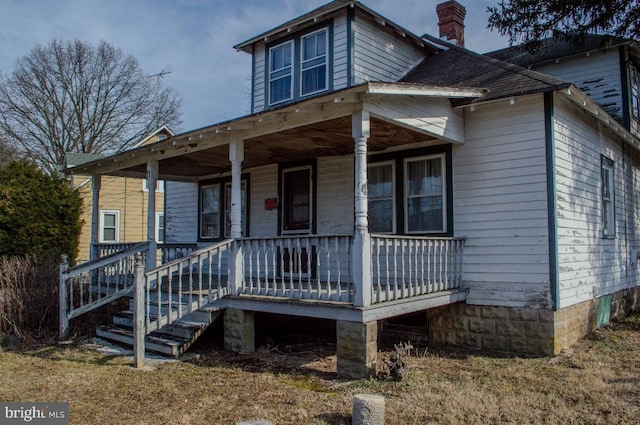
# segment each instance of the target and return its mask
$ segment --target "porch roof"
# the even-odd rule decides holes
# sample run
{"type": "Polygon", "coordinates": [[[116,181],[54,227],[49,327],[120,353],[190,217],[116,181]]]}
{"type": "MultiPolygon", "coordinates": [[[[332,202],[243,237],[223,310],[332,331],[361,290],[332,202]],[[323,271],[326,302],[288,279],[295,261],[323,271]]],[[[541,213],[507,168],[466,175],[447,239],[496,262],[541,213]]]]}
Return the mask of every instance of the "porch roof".
{"type": "Polygon", "coordinates": [[[243,168],[248,168],[280,162],[297,161],[323,156],[346,155],[354,153],[351,119],[352,113],[359,110],[368,110],[371,116],[368,148],[370,152],[382,151],[393,146],[418,143],[464,142],[464,127],[461,112],[452,108],[450,99],[482,96],[485,90],[473,88],[437,86],[420,84],[371,82],[292,104],[183,133],[158,142],[142,146],[63,170],[69,174],[85,174],[114,175],[144,178],[148,160],[159,160],[159,179],[195,181],[219,175],[230,171],[228,144],[242,139],[245,144],[243,168]],[[431,102],[415,102],[419,98],[432,98],[431,102]]]}

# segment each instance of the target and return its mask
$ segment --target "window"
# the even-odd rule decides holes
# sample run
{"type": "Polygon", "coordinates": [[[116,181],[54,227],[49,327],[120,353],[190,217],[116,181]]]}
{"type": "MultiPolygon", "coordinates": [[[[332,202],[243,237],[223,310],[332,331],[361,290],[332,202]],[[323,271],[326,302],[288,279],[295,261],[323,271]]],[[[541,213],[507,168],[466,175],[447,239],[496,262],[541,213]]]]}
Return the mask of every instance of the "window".
{"type": "Polygon", "coordinates": [[[615,237],[615,220],[614,197],[614,162],[609,158],[602,156],[601,159],[601,186],[602,212],[603,234],[604,237],[615,237]]]}
{"type": "Polygon", "coordinates": [[[162,212],[156,212],[156,224],[155,228],[156,232],[156,242],[160,243],[164,243],[165,223],[164,217],[164,213],[162,212]]]}
{"type": "Polygon", "coordinates": [[[311,232],[312,195],[311,192],[311,167],[287,170],[283,171],[283,185],[282,189],[283,205],[283,233],[307,233],[311,232]]]}
{"type": "Polygon", "coordinates": [[[448,184],[451,155],[450,147],[435,147],[373,156],[368,165],[368,213],[369,231],[373,233],[399,234],[440,234],[453,235],[453,229],[450,223],[452,211],[451,188],[448,184]]]}
{"type": "Polygon", "coordinates": [[[405,160],[405,229],[407,233],[444,232],[446,228],[444,209],[445,202],[444,154],[433,157],[405,160]]]}
{"type": "MultiPolygon", "coordinates": [[[[162,180],[156,180],[156,192],[164,192],[164,181],[162,180]]],[[[143,190],[144,192],[148,192],[148,181],[145,179],[142,180],[143,190]]]]}
{"type": "MultiPolygon", "coordinates": [[[[225,207],[225,237],[231,237],[231,182],[227,182],[225,185],[225,199],[224,203],[225,207]]],[[[242,215],[241,213],[242,221],[241,220],[242,228],[242,236],[247,236],[245,230],[246,226],[243,224],[247,222],[246,211],[246,181],[242,181],[241,186],[241,205],[242,215]]]]}
{"type": "MultiPolygon", "coordinates": [[[[201,186],[200,191],[200,239],[218,239],[231,236],[231,182],[222,180],[216,183],[201,186]]],[[[241,183],[242,235],[247,237],[247,225],[248,221],[247,217],[248,181],[244,178],[241,183]]]]}
{"type": "Polygon", "coordinates": [[[638,75],[638,71],[633,65],[629,65],[630,85],[631,94],[630,92],[631,111],[631,115],[637,119],[640,119],[640,79],[638,75]]]}
{"type": "Polygon", "coordinates": [[[289,41],[270,49],[269,58],[269,103],[274,104],[292,99],[293,69],[292,70],[293,56],[293,42],[289,41]]]}
{"type": "Polygon", "coordinates": [[[304,96],[320,92],[327,89],[327,31],[324,29],[302,37],[301,78],[301,95],[304,96]]]}
{"type": "Polygon", "coordinates": [[[368,166],[368,195],[369,229],[371,233],[394,233],[396,228],[395,223],[395,201],[394,166],[393,162],[387,162],[368,166]]]}
{"type": "Polygon", "coordinates": [[[100,231],[100,242],[109,243],[119,243],[119,229],[120,225],[119,220],[120,212],[116,210],[101,210],[100,231]]]}
{"type": "Polygon", "coordinates": [[[330,48],[330,29],[326,27],[290,39],[285,42],[269,47],[266,61],[267,77],[266,75],[267,96],[269,105],[273,105],[326,91],[330,88],[330,74],[331,70],[329,66],[330,48]]]}
{"type": "Polygon", "coordinates": [[[220,184],[203,186],[200,191],[200,237],[207,239],[220,238],[220,184]]]}

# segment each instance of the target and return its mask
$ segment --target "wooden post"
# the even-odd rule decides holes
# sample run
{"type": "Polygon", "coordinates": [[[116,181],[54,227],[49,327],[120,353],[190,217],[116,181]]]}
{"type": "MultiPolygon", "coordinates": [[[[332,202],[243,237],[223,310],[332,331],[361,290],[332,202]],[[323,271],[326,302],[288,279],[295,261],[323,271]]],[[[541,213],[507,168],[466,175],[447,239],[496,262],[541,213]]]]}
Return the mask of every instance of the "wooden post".
{"type": "Polygon", "coordinates": [[[370,135],[370,121],[368,112],[362,110],[352,113],[352,133],[355,143],[355,229],[353,259],[353,267],[355,291],[354,305],[358,307],[368,307],[371,303],[371,241],[368,229],[367,157],[367,142],[370,135]]]}
{"type": "Polygon", "coordinates": [[[147,226],[147,240],[149,244],[146,259],[146,271],[153,270],[157,264],[157,253],[156,230],[156,206],[155,197],[159,168],[158,160],[149,160],[147,163],[146,177],[148,190],[147,226]]]}
{"type": "Polygon", "coordinates": [[[67,338],[69,325],[68,312],[68,300],[66,280],[66,274],[69,268],[67,255],[62,254],[62,261],[60,265],[59,296],[59,340],[63,340],[67,338]]]}
{"type": "MultiPolygon", "coordinates": [[[[232,141],[229,146],[229,159],[231,163],[232,178],[231,205],[231,237],[235,239],[242,237],[242,203],[241,180],[241,168],[244,157],[244,141],[232,141]]],[[[232,246],[230,268],[230,274],[228,278],[228,288],[229,294],[234,295],[238,294],[241,290],[244,276],[243,267],[243,251],[240,243],[235,240],[232,246]]]]}
{"type": "Polygon", "coordinates": [[[142,368],[144,365],[146,330],[145,300],[145,262],[142,254],[137,252],[136,257],[134,292],[134,322],[133,326],[134,342],[134,363],[136,368],[142,368]]]}
{"type": "Polygon", "coordinates": [[[101,175],[92,175],[92,206],[91,229],[91,237],[90,260],[95,260],[99,258],[99,249],[98,244],[100,240],[99,232],[100,232],[99,224],[100,218],[99,195],[101,187],[101,175]]]}

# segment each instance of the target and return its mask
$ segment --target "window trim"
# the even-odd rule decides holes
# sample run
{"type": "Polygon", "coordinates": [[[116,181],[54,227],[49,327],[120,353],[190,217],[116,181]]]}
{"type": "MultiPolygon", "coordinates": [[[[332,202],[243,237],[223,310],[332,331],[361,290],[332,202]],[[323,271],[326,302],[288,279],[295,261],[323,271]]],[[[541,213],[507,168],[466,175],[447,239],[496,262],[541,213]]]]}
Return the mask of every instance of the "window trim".
{"type": "Polygon", "coordinates": [[[283,168],[280,173],[281,177],[281,185],[280,189],[281,191],[282,207],[281,214],[282,218],[280,226],[281,235],[312,234],[314,231],[315,226],[314,219],[315,198],[314,191],[314,174],[315,167],[311,164],[305,165],[294,167],[283,168]],[[285,192],[285,174],[295,172],[303,171],[308,169],[309,173],[309,226],[305,229],[301,229],[285,230],[285,205],[286,201],[285,192]]]}
{"type": "Polygon", "coordinates": [[[616,234],[615,190],[615,162],[609,158],[601,154],[601,186],[600,190],[601,206],[601,214],[602,232],[603,238],[615,238],[616,234]],[[606,173],[609,174],[608,178],[604,178],[606,173]],[[609,196],[606,196],[608,192],[609,196]]]}
{"type": "MultiPolygon", "coordinates": [[[[423,234],[427,233],[432,234],[442,234],[447,233],[447,213],[448,215],[447,206],[447,170],[445,153],[435,154],[404,158],[403,163],[403,180],[404,190],[402,202],[403,202],[404,218],[404,230],[405,234],[423,234]],[[408,202],[410,198],[409,196],[408,183],[408,162],[416,162],[433,159],[440,159],[442,170],[442,183],[441,187],[442,205],[442,230],[419,231],[409,230],[409,213],[408,202]]],[[[426,194],[421,196],[414,196],[414,198],[427,196],[426,194]]]]}
{"type": "Polygon", "coordinates": [[[155,217],[155,239],[157,243],[164,243],[165,230],[166,222],[164,222],[164,212],[156,212],[155,217]],[[161,216],[163,219],[164,224],[161,228],[160,224],[160,220],[161,216]],[[162,228],[162,233],[161,231],[162,228]]]}
{"type": "Polygon", "coordinates": [[[264,87],[262,92],[264,97],[263,105],[263,109],[273,107],[311,97],[318,94],[330,92],[333,88],[333,68],[331,65],[333,58],[333,19],[329,19],[328,21],[322,22],[298,32],[285,38],[274,41],[273,44],[265,43],[264,64],[264,69],[262,79],[264,87]],[[302,38],[322,31],[326,31],[326,63],[325,89],[320,91],[315,92],[302,95],[302,84],[301,80],[302,72],[301,66],[302,52],[302,38]],[[292,77],[291,98],[271,103],[271,50],[287,43],[292,43],[292,77]]]}
{"type": "Polygon", "coordinates": [[[634,65],[630,63],[629,66],[629,96],[630,116],[637,120],[640,120],[640,76],[638,70],[634,65]]]}
{"type": "Polygon", "coordinates": [[[299,88],[300,97],[307,97],[316,94],[326,92],[329,86],[329,32],[327,27],[324,27],[317,30],[304,34],[300,36],[300,44],[299,67],[300,71],[299,88]],[[324,61],[322,64],[313,66],[308,69],[304,69],[305,62],[316,60],[323,56],[317,56],[311,59],[304,61],[304,45],[305,47],[304,39],[314,36],[322,32],[326,33],[324,39],[325,45],[324,61]],[[324,88],[307,93],[303,93],[303,82],[304,80],[303,75],[305,71],[309,71],[321,67],[325,67],[325,75],[324,88]]]}
{"type": "MultiPolygon", "coordinates": [[[[247,217],[247,208],[249,200],[247,195],[248,181],[245,179],[241,179],[241,194],[245,192],[245,196],[241,201],[241,219],[242,237],[247,237],[246,229],[247,217]],[[242,186],[244,186],[244,190],[242,190],[242,186]]],[[[231,190],[232,182],[230,181],[224,181],[223,184],[223,195],[224,201],[222,204],[224,211],[223,223],[224,225],[224,238],[231,238],[230,230],[227,232],[227,220],[231,220],[230,216],[231,212],[230,207],[227,202],[227,189],[231,190]]],[[[230,204],[230,198],[228,203],[230,204]]]]}
{"type": "MultiPolygon", "coordinates": [[[[370,175],[370,168],[382,166],[391,165],[391,173],[392,195],[391,199],[392,203],[392,228],[391,232],[385,232],[369,231],[378,234],[397,234],[397,197],[396,166],[396,162],[392,160],[387,160],[385,161],[371,162],[367,164],[367,168],[368,176],[370,175]]],[[[370,196],[368,196],[368,205],[371,200],[370,196]]],[[[368,211],[371,211],[369,205],[368,206],[368,211]]],[[[382,199],[388,199],[386,198],[379,198],[382,199]]],[[[369,189],[367,193],[370,193],[369,189]]],[[[370,226],[370,220],[369,223],[370,226]]]]}
{"type": "Polygon", "coordinates": [[[291,39],[268,48],[267,62],[267,66],[266,70],[267,74],[267,101],[269,105],[275,105],[293,100],[295,97],[294,91],[295,67],[295,58],[296,54],[295,49],[295,40],[291,39]],[[291,63],[289,66],[289,72],[287,75],[272,79],[272,74],[282,70],[272,71],[272,51],[283,47],[288,44],[291,45],[291,54],[290,59],[291,63]],[[286,78],[290,76],[290,82],[289,86],[290,96],[276,101],[271,101],[272,89],[271,84],[275,81],[286,78]]]}
{"type": "MultiPolygon", "coordinates": [[[[165,191],[164,180],[156,180],[156,193],[164,193],[165,191]]],[[[143,192],[147,192],[149,191],[148,186],[148,180],[146,179],[142,179],[142,188],[143,192]]]]}
{"type": "MultiPolygon", "coordinates": [[[[231,177],[223,177],[199,182],[198,191],[198,241],[204,241],[221,240],[228,237],[226,234],[226,187],[231,184],[231,177]],[[219,207],[218,218],[218,232],[217,236],[202,236],[202,189],[208,187],[219,186],[218,203],[219,207]]],[[[250,205],[251,200],[250,195],[250,175],[246,173],[241,175],[241,185],[245,186],[244,197],[244,203],[245,207],[242,218],[242,233],[244,238],[249,235],[250,227],[250,205]]]]}
{"type": "Polygon", "coordinates": [[[395,172],[394,176],[395,180],[396,202],[394,206],[396,235],[417,235],[429,237],[453,237],[455,230],[455,223],[453,217],[454,211],[453,198],[452,145],[446,144],[408,150],[377,154],[368,156],[368,164],[375,164],[386,161],[393,161],[395,164],[395,172]],[[439,231],[415,232],[407,233],[405,229],[409,226],[406,225],[405,200],[406,186],[405,179],[405,160],[411,160],[432,156],[441,156],[444,158],[443,183],[444,187],[443,198],[443,220],[445,223],[445,231],[439,231]]]}
{"type": "Polygon", "coordinates": [[[99,237],[100,243],[120,243],[120,210],[100,210],[100,233],[99,237]],[[115,215],[115,220],[114,232],[115,236],[114,240],[106,240],[104,236],[105,224],[105,215],[115,215]]]}

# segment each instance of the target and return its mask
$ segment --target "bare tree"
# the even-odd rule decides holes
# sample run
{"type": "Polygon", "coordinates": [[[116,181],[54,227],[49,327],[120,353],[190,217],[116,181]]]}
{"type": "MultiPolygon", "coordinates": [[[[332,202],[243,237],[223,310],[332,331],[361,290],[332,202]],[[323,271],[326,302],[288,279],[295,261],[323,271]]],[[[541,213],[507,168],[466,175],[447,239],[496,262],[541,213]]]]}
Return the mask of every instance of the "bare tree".
{"type": "Polygon", "coordinates": [[[21,153],[36,161],[43,169],[54,170],[63,160],[65,152],[98,153],[113,153],[128,148],[146,134],[163,125],[176,126],[180,124],[181,100],[172,89],[163,87],[160,76],[151,76],[143,73],[136,59],[104,41],[94,47],[79,40],[64,42],[54,39],[46,46],[38,45],[28,54],[17,59],[15,69],[11,75],[4,77],[0,75],[0,135],[21,153]]]}

